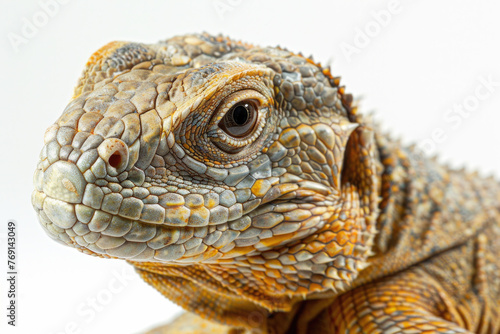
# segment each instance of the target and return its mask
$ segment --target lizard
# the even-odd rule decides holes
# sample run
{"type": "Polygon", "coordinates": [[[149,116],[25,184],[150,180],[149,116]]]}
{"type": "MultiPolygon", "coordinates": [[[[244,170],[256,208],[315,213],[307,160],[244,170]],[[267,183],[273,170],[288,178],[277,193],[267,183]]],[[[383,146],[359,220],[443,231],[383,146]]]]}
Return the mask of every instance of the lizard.
{"type": "Polygon", "coordinates": [[[484,178],[464,170],[454,170],[383,133],[370,117],[364,115],[330,69],[299,53],[279,47],[263,47],[205,33],[178,36],[153,44],[113,41],[97,51],[89,59],[69,104],[55,123],[47,129],[34,178],[33,205],[43,229],[55,241],[96,257],[124,259],[134,267],[142,279],[189,313],[165,328],[168,333],[500,333],[500,184],[493,178],[484,178]]]}

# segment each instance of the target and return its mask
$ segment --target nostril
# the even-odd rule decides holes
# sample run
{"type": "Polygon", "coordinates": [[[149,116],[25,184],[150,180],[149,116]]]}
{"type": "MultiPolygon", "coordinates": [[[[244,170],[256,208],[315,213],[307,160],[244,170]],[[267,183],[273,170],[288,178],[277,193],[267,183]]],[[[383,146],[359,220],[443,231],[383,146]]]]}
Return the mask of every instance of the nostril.
{"type": "Polygon", "coordinates": [[[122,140],[115,138],[108,138],[101,143],[98,148],[98,153],[101,158],[106,162],[108,172],[111,176],[115,176],[124,171],[127,166],[129,157],[129,150],[126,144],[122,140]]]}
{"type": "Polygon", "coordinates": [[[110,165],[112,167],[116,169],[121,165],[122,161],[122,155],[117,151],[118,152],[114,152],[109,158],[108,162],[110,165]]]}

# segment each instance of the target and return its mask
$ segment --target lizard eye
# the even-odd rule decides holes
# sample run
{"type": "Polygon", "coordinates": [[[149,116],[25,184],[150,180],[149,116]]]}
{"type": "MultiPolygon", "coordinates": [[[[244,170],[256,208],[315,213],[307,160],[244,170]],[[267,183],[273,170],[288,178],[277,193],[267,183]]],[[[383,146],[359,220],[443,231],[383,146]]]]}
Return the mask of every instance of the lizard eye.
{"type": "Polygon", "coordinates": [[[256,140],[260,135],[264,127],[266,116],[269,110],[269,101],[264,95],[254,90],[241,90],[230,95],[226,98],[218,105],[211,123],[211,128],[209,135],[212,141],[218,148],[227,153],[236,154],[242,151],[256,140]]]}
{"type": "Polygon", "coordinates": [[[256,101],[252,100],[245,100],[236,104],[227,112],[219,123],[219,127],[226,133],[231,136],[237,138],[242,138],[246,136],[251,133],[255,126],[257,122],[257,110],[258,110],[256,101]]]}

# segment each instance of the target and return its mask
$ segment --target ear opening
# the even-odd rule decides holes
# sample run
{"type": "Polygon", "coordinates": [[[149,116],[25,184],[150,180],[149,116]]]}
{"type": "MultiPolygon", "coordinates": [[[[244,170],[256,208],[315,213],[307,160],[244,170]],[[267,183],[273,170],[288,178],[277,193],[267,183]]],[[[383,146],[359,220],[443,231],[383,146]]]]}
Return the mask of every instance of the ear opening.
{"type": "MultiPolygon", "coordinates": [[[[360,125],[351,135],[346,145],[342,170],[341,171],[341,185],[343,201],[348,202],[354,200],[359,201],[358,205],[363,216],[362,236],[364,245],[367,250],[366,257],[369,254],[376,231],[376,224],[379,208],[379,184],[378,167],[380,163],[378,159],[377,148],[374,131],[371,127],[364,125],[360,125]]],[[[351,207],[352,203],[347,203],[347,206],[351,207]]]]}
{"type": "Polygon", "coordinates": [[[341,176],[341,187],[348,182],[352,176],[352,170],[356,168],[355,161],[358,154],[357,149],[357,143],[358,137],[355,133],[351,133],[347,141],[345,149],[342,163],[341,176]]]}
{"type": "Polygon", "coordinates": [[[354,187],[359,194],[362,205],[367,207],[370,213],[375,213],[378,205],[378,185],[379,181],[377,175],[377,149],[373,129],[365,125],[361,125],[351,133],[347,142],[345,150],[341,173],[341,188],[354,187]]]}

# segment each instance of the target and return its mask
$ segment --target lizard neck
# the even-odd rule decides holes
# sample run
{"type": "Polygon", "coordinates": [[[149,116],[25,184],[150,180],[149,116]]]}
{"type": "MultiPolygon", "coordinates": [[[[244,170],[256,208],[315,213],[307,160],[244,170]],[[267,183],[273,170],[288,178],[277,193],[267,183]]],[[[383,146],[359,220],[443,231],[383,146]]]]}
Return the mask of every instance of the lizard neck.
{"type": "Polygon", "coordinates": [[[381,198],[376,226],[378,231],[374,241],[373,250],[374,255],[369,259],[370,266],[362,272],[355,282],[355,286],[404,269],[428,258],[433,255],[461,244],[475,235],[494,220],[493,211],[500,195],[499,186],[495,180],[480,179],[475,174],[452,170],[439,164],[435,159],[428,158],[413,147],[405,147],[378,133],[376,137],[380,161],[384,167],[380,177],[380,190],[381,198]]]}

